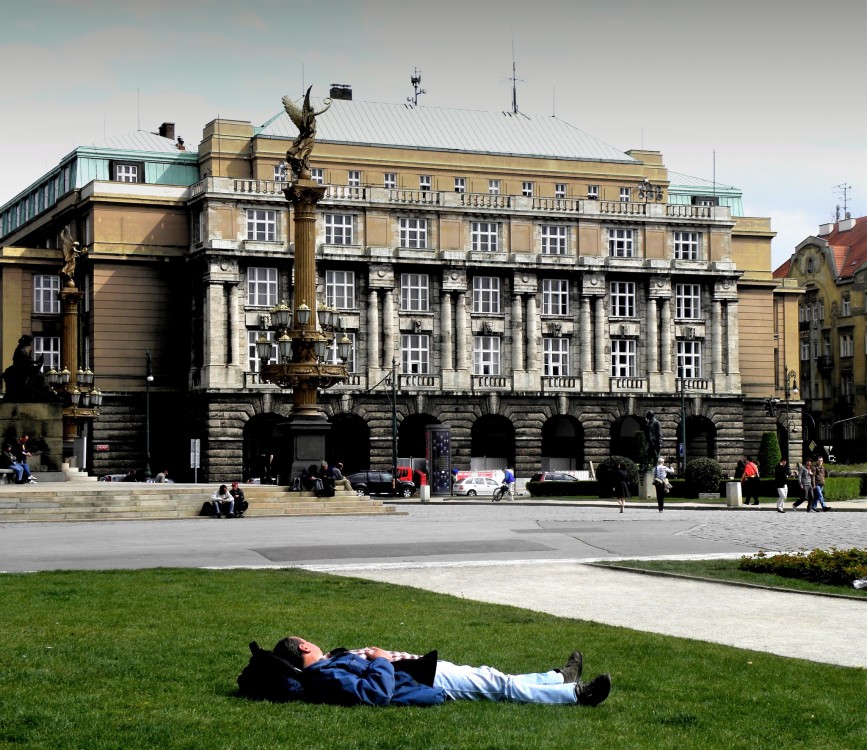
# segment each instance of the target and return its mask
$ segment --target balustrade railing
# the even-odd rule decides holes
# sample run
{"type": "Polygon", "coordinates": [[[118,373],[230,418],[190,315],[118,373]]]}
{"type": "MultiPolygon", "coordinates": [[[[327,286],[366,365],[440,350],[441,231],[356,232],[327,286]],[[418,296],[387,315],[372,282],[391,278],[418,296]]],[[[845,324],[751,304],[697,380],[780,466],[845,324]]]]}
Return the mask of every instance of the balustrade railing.
{"type": "Polygon", "coordinates": [[[503,376],[475,375],[471,375],[471,386],[473,390],[509,390],[511,387],[511,379],[503,376]]]}
{"type": "Polygon", "coordinates": [[[623,215],[638,216],[646,216],[648,203],[640,203],[613,201],[598,201],[599,212],[603,214],[623,215]]]}
{"type": "Polygon", "coordinates": [[[406,389],[410,390],[419,389],[440,389],[441,379],[440,375],[420,374],[399,374],[398,379],[399,388],[402,390],[406,389]]]}
{"type": "Polygon", "coordinates": [[[702,391],[702,392],[711,390],[712,381],[708,379],[694,378],[683,378],[676,380],[676,387],[678,392],[702,391]]]}
{"type": "Polygon", "coordinates": [[[704,206],[680,204],[666,204],[666,216],[673,218],[681,218],[708,219],[712,218],[712,207],[708,206],[704,206]]]}
{"type": "Polygon", "coordinates": [[[635,391],[644,392],[646,389],[646,381],[644,378],[630,377],[612,377],[610,380],[610,388],[612,392],[635,391]]]}
{"type": "Polygon", "coordinates": [[[574,376],[542,376],[541,381],[543,391],[577,391],[581,390],[581,381],[580,377],[574,376]]]}

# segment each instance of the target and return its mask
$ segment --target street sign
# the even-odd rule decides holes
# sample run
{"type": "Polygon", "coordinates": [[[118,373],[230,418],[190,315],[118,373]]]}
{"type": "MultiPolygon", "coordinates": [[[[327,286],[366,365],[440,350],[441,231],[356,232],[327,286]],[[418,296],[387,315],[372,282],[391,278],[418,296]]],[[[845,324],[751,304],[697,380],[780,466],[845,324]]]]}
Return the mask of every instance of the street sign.
{"type": "Polygon", "coordinates": [[[190,468],[196,469],[200,468],[200,439],[190,439],[190,468]]]}

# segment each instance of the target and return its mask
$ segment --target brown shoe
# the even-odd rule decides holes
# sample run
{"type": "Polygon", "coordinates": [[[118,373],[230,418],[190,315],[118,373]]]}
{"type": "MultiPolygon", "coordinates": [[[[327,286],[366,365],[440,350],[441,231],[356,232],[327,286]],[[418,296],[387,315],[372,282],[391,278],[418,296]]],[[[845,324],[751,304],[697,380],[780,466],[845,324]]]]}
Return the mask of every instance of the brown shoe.
{"type": "Polygon", "coordinates": [[[577,683],[583,671],[583,656],[581,652],[576,650],[571,653],[566,665],[558,670],[563,676],[564,683],[577,683]]]}
{"type": "Polygon", "coordinates": [[[610,675],[606,673],[598,676],[588,683],[576,683],[575,690],[575,694],[578,705],[587,706],[595,706],[601,703],[608,697],[611,687],[610,675]]]}

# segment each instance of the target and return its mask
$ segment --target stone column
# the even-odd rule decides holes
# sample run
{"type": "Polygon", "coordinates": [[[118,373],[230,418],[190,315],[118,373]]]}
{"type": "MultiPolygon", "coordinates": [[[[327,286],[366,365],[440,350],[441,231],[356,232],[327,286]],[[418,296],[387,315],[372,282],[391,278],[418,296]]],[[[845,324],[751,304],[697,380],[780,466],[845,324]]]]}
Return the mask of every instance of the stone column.
{"type": "Polygon", "coordinates": [[[454,369],[453,338],[452,309],[452,300],[450,292],[443,292],[441,300],[442,350],[442,369],[447,370],[454,369]]]}
{"type": "Polygon", "coordinates": [[[606,325],[606,319],[604,311],[604,299],[602,295],[595,297],[594,332],[594,342],[595,346],[594,359],[594,370],[600,373],[604,373],[605,369],[605,360],[604,351],[605,345],[608,340],[605,329],[606,325]]]}
{"type": "Polygon", "coordinates": [[[241,337],[240,314],[241,316],[240,285],[236,283],[229,285],[229,308],[228,312],[229,334],[229,341],[227,355],[227,364],[237,366],[241,364],[240,352],[245,350],[241,337]]]}
{"type": "Polygon", "coordinates": [[[655,373],[659,371],[659,352],[657,306],[657,302],[656,298],[649,298],[647,305],[647,342],[646,344],[648,357],[647,360],[647,368],[649,373],[655,373]]]}
{"type": "Polygon", "coordinates": [[[396,356],[395,347],[394,305],[394,293],[392,289],[387,289],[384,294],[383,311],[384,354],[386,367],[390,367],[392,363],[392,359],[396,356]]]}
{"type": "Polygon", "coordinates": [[[372,369],[379,369],[381,365],[380,350],[379,315],[378,292],[375,288],[370,288],[368,295],[367,322],[368,332],[368,344],[367,349],[368,363],[368,367],[372,369]]]}
{"type": "MultiPolygon", "coordinates": [[[[523,337],[520,335],[512,335],[512,371],[524,370],[523,353],[523,337]]],[[[515,294],[512,301],[512,325],[511,327],[513,332],[519,332],[523,329],[522,312],[522,299],[520,295],[515,294]]]]}
{"type": "Polygon", "coordinates": [[[711,324],[712,348],[712,373],[723,373],[722,348],[722,305],[720,300],[714,299],[712,302],[712,320],[711,324]]]}
{"type": "Polygon", "coordinates": [[[582,296],[580,303],[580,366],[582,373],[591,371],[592,349],[592,328],[590,305],[590,298],[586,296],[582,296]]]}
{"type": "Polygon", "coordinates": [[[538,351],[538,336],[540,324],[540,320],[536,311],[536,295],[530,294],[527,299],[526,321],[525,326],[527,338],[527,370],[540,370],[541,368],[538,351]]]}
{"type": "Polygon", "coordinates": [[[739,351],[738,304],[733,299],[726,302],[726,334],[728,350],[727,356],[728,366],[726,373],[729,375],[739,374],[739,351]]]}
{"type": "Polygon", "coordinates": [[[660,355],[661,359],[660,366],[661,371],[665,373],[672,373],[672,351],[671,353],[672,337],[671,300],[667,298],[661,300],[661,351],[660,355]]]}
{"type": "Polygon", "coordinates": [[[468,318],[466,306],[466,293],[462,292],[457,295],[456,306],[456,324],[455,328],[457,340],[456,344],[456,360],[455,365],[456,369],[467,369],[469,365],[467,354],[467,337],[471,332],[468,331],[468,318]]]}

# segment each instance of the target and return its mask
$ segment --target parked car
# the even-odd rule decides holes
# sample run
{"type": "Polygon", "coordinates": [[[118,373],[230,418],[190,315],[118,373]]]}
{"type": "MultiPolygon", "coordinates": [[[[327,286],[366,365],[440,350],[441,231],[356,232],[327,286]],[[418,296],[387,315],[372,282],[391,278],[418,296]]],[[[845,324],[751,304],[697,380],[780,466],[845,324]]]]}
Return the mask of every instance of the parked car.
{"type": "Polygon", "coordinates": [[[347,478],[358,496],[376,495],[399,496],[409,498],[415,493],[416,487],[413,482],[400,479],[394,480],[391,473],[383,471],[364,471],[350,474],[347,478]]]}
{"type": "Polygon", "coordinates": [[[487,477],[468,477],[456,483],[453,487],[453,494],[458,495],[465,495],[468,497],[473,497],[479,495],[491,495],[500,487],[501,483],[487,477]]]}
{"type": "Polygon", "coordinates": [[[578,481],[574,476],[561,472],[542,472],[533,475],[530,480],[532,482],[559,481],[573,482],[578,481]]]}

